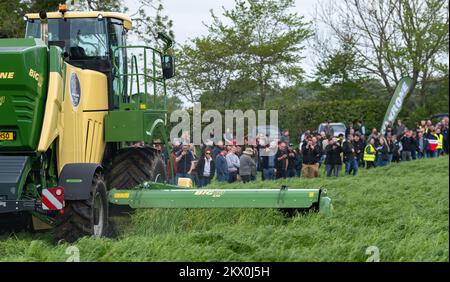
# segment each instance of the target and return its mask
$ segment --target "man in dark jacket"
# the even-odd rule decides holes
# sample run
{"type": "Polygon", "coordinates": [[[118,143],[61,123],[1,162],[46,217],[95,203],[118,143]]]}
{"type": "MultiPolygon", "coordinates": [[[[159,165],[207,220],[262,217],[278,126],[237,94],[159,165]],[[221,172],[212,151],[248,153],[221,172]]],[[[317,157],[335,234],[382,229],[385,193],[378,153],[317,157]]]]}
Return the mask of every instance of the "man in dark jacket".
{"type": "Polygon", "coordinates": [[[388,164],[390,164],[392,162],[394,153],[394,146],[395,144],[393,140],[393,135],[391,135],[387,138],[386,139],[386,143],[389,150],[388,155],[388,164]]]}
{"type": "Polygon", "coordinates": [[[361,137],[361,135],[358,131],[354,136],[354,139],[352,143],[355,151],[355,159],[357,162],[358,166],[364,166],[363,158],[365,145],[364,141],[361,137]]]}
{"type": "Polygon", "coordinates": [[[343,142],[343,156],[345,165],[346,175],[351,175],[349,174],[353,172],[353,176],[357,176],[358,167],[358,163],[356,159],[356,154],[353,141],[354,141],[354,137],[351,134],[347,136],[347,140],[343,142]]]}
{"type": "Polygon", "coordinates": [[[405,130],[402,137],[401,137],[400,141],[402,145],[402,161],[410,161],[412,156],[412,151],[416,149],[416,145],[414,140],[412,137],[411,131],[409,130],[405,130]]]}
{"type": "Polygon", "coordinates": [[[183,144],[182,150],[178,152],[178,153],[175,160],[177,165],[176,182],[177,184],[179,178],[192,178],[191,174],[193,169],[195,165],[194,162],[195,161],[195,157],[190,149],[190,145],[188,144],[183,144]]]}
{"type": "Polygon", "coordinates": [[[427,143],[424,137],[424,133],[423,133],[422,129],[420,129],[417,134],[416,146],[418,158],[421,159],[425,157],[425,151],[427,143]]]}
{"type": "Polygon", "coordinates": [[[380,167],[384,166],[388,164],[389,154],[389,148],[387,143],[384,137],[383,136],[380,140],[380,145],[377,149],[377,153],[379,157],[378,156],[377,162],[377,166],[380,167]]]}
{"type": "Polygon", "coordinates": [[[393,155],[392,162],[397,162],[397,163],[401,161],[401,156],[402,146],[401,142],[397,139],[396,135],[393,135],[392,137],[393,147],[392,151],[393,155]]]}
{"type": "Polygon", "coordinates": [[[297,154],[293,147],[293,144],[289,144],[288,149],[288,162],[287,175],[285,175],[289,178],[297,176],[296,175],[296,167],[295,169],[297,154]]]}
{"type": "Polygon", "coordinates": [[[318,177],[319,175],[318,158],[319,160],[321,152],[319,148],[319,147],[314,145],[312,139],[313,138],[308,138],[308,139],[302,146],[303,163],[302,170],[301,174],[305,177],[308,178],[318,177]]]}
{"type": "Polygon", "coordinates": [[[285,178],[287,177],[288,161],[288,153],[287,149],[286,144],[287,143],[281,142],[278,147],[278,150],[276,154],[276,179],[285,178]]]}
{"type": "Polygon", "coordinates": [[[197,171],[199,182],[199,186],[202,187],[206,186],[210,184],[211,180],[214,176],[215,172],[215,163],[213,159],[212,158],[212,153],[209,147],[205,151],[204,157],[200,158],[200,159],[197,164],[197,171]]]}
{"type": "Polygon", "coordinates": [[[326,146],[325,150],[326,154],[325,165],[327,176],[331,176],[332,172],[334,173],[334,176],[338,177],[340,171],[342,167],[342,162],[341,158],[342,148],[336,138],[332,138],[327,146],[326,146]]]}

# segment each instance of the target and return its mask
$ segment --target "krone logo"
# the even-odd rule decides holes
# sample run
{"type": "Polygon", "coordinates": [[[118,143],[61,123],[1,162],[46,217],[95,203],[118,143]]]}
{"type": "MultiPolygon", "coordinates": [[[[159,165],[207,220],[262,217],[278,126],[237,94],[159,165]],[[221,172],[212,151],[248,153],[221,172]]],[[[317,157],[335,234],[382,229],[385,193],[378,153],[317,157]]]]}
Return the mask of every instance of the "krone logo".
{"type": "Polygon", "coordinates": [[[71,101],[74,108],[77,108],[79,104],[80,100],[80,83],[76,73],[72,73],[70,79],[70,91],[71,101]]]}
{"type": "Polygon", "coordinates": [[[13,79],[15,74],[14,72],[0,72],[0,79],[13,79]]]}

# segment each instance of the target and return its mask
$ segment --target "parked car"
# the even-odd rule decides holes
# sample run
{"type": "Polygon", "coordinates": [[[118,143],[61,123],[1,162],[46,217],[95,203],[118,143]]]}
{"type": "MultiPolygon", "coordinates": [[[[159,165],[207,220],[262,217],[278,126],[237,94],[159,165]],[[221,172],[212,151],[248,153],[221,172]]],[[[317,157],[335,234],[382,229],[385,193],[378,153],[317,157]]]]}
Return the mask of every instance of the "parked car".
{"type": "MultiPolygon", "coordinates": [[[[346,127],[344,123],[330,123],[330,124],[333,129],[334,133],[334,137],[338,137],[341,133],[342,134],[345,136],[346,127]]],[[[318,132],[321,133],[319,132],[325,131],[325,129],[326,123],[321,123],[318,128],[318,132]]]]}

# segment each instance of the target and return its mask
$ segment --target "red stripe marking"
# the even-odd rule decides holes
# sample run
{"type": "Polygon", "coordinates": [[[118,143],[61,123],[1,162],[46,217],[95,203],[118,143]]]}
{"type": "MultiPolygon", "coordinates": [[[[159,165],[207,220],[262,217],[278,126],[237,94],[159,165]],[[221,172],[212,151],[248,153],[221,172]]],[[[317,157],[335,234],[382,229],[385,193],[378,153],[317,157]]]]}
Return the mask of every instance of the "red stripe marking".
{"type": "Polygon", "coordinates": [[[42,198],[42,201],[45,205],[46,206],[51,210],[57,210],[57,209],[44,195],[42,198]]]}

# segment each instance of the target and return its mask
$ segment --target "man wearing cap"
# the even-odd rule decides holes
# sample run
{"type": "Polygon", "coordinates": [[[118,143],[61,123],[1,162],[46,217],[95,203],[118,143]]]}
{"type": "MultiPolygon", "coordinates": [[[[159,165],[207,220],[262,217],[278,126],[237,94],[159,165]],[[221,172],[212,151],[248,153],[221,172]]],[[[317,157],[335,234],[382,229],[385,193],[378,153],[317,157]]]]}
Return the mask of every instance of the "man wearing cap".
{"type": "Polygon", "coordinates": [[[239,174],[241,178],[241,180],[245,183],[251,181],[252,172],[256,166],[256,164],[252,158],[253,154],[253,149],[249,147],[244,150],[242,155],[240,157],[240,163],[239,174]]]}
{"type": "Polygon", "coordinates": [[[216,175],[217,181],[222,182],[227,182],[229,177],[228,172],[228,164],[226,158],[227,151],[224,147],[217,155],[214,159],[215,161],[216,171],[216,175]]]}

